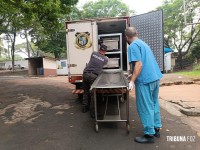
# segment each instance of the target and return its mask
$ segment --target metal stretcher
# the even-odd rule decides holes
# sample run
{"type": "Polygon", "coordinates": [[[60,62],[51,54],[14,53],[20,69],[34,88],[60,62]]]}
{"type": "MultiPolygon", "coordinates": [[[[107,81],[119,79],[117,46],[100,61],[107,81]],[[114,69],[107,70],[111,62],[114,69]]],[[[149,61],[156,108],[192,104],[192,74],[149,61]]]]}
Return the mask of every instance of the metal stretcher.
{"type": "Polygon", "coordinates": [[[95,130],[97,133],[99,129],[98,124],[98,122],[126,122],[127,133],[128,131],[128,134],[130,129],[129,114],[129,97],[128,82],[123,74],[123,72],[121,71],[109,71],[111,70],[106,71],[104,70],[93,83],[90,90],[93,96],[94,101],[95,123],[95,130]],[[100,93],[101,93],[103,101],[104,100],[106,100],[106,104],[103,118],[101,120],[98,118],[97,111],[97,94],[100,93]],[[114,97],[117,101],[118,114],[113,115],[109,115],[107,114],[108,108],[108,101],[114,97]],[[126,114],[125,118],[127,119],[121,119],[120,102],[125,100],[126,102],[126,114]]]}

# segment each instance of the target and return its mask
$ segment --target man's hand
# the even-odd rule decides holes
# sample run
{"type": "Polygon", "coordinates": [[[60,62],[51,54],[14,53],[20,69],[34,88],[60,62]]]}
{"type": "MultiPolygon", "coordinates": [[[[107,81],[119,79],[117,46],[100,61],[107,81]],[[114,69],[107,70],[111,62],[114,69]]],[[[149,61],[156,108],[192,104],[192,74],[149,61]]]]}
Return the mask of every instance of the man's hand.
{"type": "Polygon", "coordinates": [[[133,90],[134,88],[134,82],[132,81],[130,81],[129,86],[129,90],[133,90]]]}

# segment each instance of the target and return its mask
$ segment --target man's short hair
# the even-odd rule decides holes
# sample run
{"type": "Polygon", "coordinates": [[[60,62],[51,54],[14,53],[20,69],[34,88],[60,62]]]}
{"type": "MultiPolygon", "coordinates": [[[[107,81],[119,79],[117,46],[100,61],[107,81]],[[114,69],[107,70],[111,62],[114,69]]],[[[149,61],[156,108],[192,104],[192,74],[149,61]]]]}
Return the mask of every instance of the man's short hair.
{"type": "Polygon", "coordinates": [[[100,50],[107,51],[107,46],[102,44],[101,43],[100,50]]]}
{"type": "Polygon", "coordinates": [[[125,30],[125,35],[132,38],[133,37],[137,36],[137,30],[133,27],[127,27],[125,30]]]}

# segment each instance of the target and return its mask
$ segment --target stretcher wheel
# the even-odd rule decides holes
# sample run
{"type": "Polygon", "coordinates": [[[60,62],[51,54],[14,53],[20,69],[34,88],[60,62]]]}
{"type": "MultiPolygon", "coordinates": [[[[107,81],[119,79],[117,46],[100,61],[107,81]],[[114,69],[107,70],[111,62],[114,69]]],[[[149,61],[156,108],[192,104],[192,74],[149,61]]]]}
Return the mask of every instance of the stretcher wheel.
{"type": "Polygon", "coordinates": [[[130,124],[128,122],[126,125],[127,131],[128,134],[130,131],[130,124]]]}
{"type": "Polygon", "coordinates": [[[98,134],[99,127],[98,129],[98,124],[96,122],[95,126],[95,130],[98,134]]]}

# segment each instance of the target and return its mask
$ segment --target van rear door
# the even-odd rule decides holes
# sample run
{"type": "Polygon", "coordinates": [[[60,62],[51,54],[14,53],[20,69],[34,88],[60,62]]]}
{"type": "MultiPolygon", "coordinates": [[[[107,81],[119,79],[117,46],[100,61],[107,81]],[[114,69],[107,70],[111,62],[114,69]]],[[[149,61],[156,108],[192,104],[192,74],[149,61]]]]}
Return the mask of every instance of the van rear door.
{"type": "Polygon", "coordinates": [[[164,37],[163,26],[163,14],[162,10],[158,10],[160,11],[155,11],[148,13],[134,16],[130,17],[130,26],[134,26],[137,30],[138,32],[139,38],[146,42],[151,48],[157,61],[161,71],[165,70],[164,69],[164,54],[163,50],[164,46],[163,42],[164,37]]]}
{"type": "MultiPolygon", "coordinates": [[[[94,22],[74,22],[70,23],[67,23],[67,54],[69,71],[69,75],[71,76],[76,75],[74,76],[81,75],[82,75],[84,69],[90,58],[91,54],[94,50],[94,46],[95,46],[97,41],[94,41],[94,34],[98,34],[95,32],[97,32],[96,23],[94,22]]],[[[97,40],[97,35],[96,38],[97,40]]]]}

